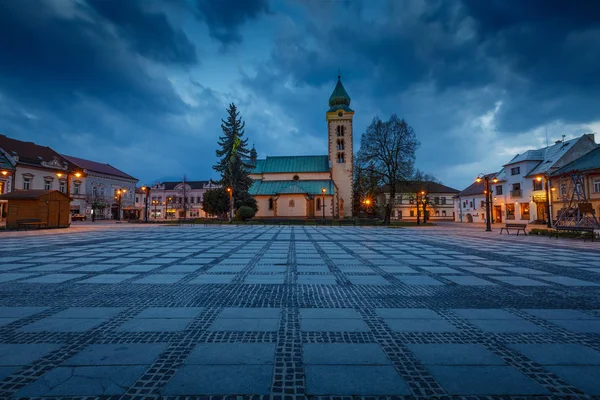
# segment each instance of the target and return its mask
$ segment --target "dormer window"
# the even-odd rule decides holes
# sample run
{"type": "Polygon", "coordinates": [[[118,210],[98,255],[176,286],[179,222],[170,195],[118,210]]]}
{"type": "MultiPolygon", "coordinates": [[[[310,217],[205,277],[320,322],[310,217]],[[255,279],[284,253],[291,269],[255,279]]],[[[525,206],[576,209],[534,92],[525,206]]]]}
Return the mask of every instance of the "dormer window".
{"type": "Polygon", "coordinates": [[[520,173],[520,167],[515,167],[511,168],[511,175],[519,175],[520,173]]]}

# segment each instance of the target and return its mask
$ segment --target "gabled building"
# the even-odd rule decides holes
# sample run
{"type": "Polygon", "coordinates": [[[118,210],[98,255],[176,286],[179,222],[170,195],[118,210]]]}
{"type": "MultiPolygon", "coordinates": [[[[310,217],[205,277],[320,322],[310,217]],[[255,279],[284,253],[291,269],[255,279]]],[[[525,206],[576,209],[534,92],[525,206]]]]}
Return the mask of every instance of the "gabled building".
{"type": "Polygon", "coordinates": [[[71,206],[71,214],[84,214],[87,218],[92,218],[92,210],[95,214],[96,219],[114,219],[120,213],[119,219],[126,217],[135,209],[134,200],[134,193],[138,179],[108,164],[66,155],[62,155],[68,162],[75,166],[79,176],[74,175],[70,187],[72,201],[71,206]]]}
{"type": "Polygon", "coordinates": [[[546,221],[546,195],[545,184],[551,175],[561,168],[597,148],[594,138],[594,134],[586,134],[574,139],[557,141],[552,145],[539,149],[529,150],[516,156],[506,164],[497,175],[498,182],[493,187],[494,208],[500,207],[502,215],[502,220],[514,220],[526,222],[537,222],[542,223],[546,221]]]}
{"type": "MultiPolygon", "coordinates": [[[[427,217],[430,221],[441,220],[446,220],[453,221],[455,217],[454,198],[459,191],[455,189],[436,182],[428,181],[407,181],[396,184],[396,193],[394,201],[394,207],[391,218],[399,220],[416,220],[417,216],[417,202],[419,202],[419,212],[422,219],[423,214],[423,201],[426,205],[427,217]]],[[[387,204],[389,197],[389,186],[383,186],[379,195],[379,204],[387,204]]]]}
{"type": "MultiPolygon", "coordinates": [[[[483,179],[479,182],[476,181],[455,196],[454,208],[455,210],[455,221],[469,223],[486,222],[486,208],[485,204],[486,196],[485,179],[483,179]]],[[[491,209],[490,211],[493,222],[502,220],[502,210],[491,203],[490,205],[491,209]]],[[[497,173],[485,174],[484,178],[489,178],[490,186],[493,186],[492,181],[497,173]]]]}
{"type": "Polygon", "coordinates": [[[301,156],[270,156],[264,159],[256,159],[256,152],[253,148],[254,167],[250,172],[250,177],[255,181],[248,192],[256,198],[258,205],[257,217],[279,217],[302,218],[328,217],[343,218],[352,216],[353,184],[353,121],[354,111],[349,107],[351,100],[338,75],[338,81],[329,99],[329,108],[326,113],[328,145],[327,155],[301,156]]]}
{"type": "Polygon", "coordinates": [[[550,182],[551,190],[550,189],[552,206],[551,209],[554,221],[558,218],[559,212],[569,206],[571,196],[575,195],[574,197],[578,199],[585,199],[591,206],[592,213],[597,219],[600,218],[600,147],[596,147],[595,149],[586,154],[556,171],[552,174],[550,182]],[[580,175],[577,180],[569,178],[574,174],[580,175]]]}

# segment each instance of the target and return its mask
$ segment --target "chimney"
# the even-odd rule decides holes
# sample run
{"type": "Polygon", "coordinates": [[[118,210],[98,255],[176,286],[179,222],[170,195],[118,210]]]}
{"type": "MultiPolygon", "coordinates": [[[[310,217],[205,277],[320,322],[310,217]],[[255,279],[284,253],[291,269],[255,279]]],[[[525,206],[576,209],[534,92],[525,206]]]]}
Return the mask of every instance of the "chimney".
{"type": "Polygon", "coordinates": [[[560,144],[563,142],[561,140],[557,140],[556,139],[555,144],[560,144]]]}
{"type": "Polygon", "coordinates": [[[586,135],[591,141],[595,143],[595,134],[593,133],[588,133],[590,134],[586,134],[586,135]]]}

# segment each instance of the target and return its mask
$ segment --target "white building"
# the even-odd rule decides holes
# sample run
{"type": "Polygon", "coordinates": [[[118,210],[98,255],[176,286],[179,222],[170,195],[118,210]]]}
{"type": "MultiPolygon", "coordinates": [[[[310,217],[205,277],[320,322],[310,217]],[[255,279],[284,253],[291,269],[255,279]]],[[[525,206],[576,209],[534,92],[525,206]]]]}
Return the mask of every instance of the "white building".
{"type": "MultiPolygon", "coordinates": [[[[593,150],[598,146],[595,142],[593,134],[585,134],[580,137],[566,141],[562,140],[556,141],[553,145],[538,149],[529,150],[514,157],[496,174],[489,174],[491,194],[491,212],[493,222],[516,221],[525,223],[546,222],[546,200],[545,181],[556,171],[593,150]],[[491,182],[495,178],[497,182],[491,182]]],[[[458,195],[457,210],[457,221],[468,222],[485,222],[485,204],[484,181],[478,184],[474,183],[458,195]]]]}
{"type": "Polygon", "coordinates": [[[141,211],[134,208],[134,198],[137,179],[111,165],[66,155],[62,155],[74,168],[80,176],[73,174],[70,188],[72,200],[71,205],[71,214],[81,214],[91,219],[93,210],[97,219],[114,219],[120,211],[120,218],[131,218],[136,219],[141,211]]]}
{"type": "MultiPolygon", "coordinates": [[[[211,217],[202,210],[202,200],[205,192],[210,189],[218,188],[219,186],[209,181],[181,181],[179,182],[164,182],[153,185],[149,188],[148,197],[148,219],[153,220],[183,218],[202,218],[211,217]]],[[[144,202],[144,198],[140,194],[138,206],[143,206],[144,202]]]]}
{"type": "MultiPolygon", "coordinates": [[[[421,220],[423,217],[423,200],[426,204],[427,219],[432,221],[447,220],[453,221],[455,216],[454,202],[454,198],[459,191],[441,184],[429,181],[405,181],[397,184],[393,210],[391,218],[398,220],[417,220],[417,202],[419,202],[419,213],[421,220]]],[[[389,188],[384,186],[380,195],[380,204],[386,204],[389,198],[389,188]]]]}

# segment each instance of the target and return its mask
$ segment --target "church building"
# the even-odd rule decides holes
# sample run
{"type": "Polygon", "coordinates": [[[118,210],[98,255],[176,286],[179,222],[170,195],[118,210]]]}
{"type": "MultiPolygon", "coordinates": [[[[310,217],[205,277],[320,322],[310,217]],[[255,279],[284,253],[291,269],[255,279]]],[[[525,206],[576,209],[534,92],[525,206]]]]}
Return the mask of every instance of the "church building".
{"type": "Polygon", "coordinates": [[[250,172],[250,176],[254,181],[249,193],[254,196],[258,203],[257,217],[323,218],[343,218],[352,216],[353,182],[353,120],[354,112],[350,107],[350,99],[338,75],[338,81],[329,99],[329,108],[326,114],[328,141],[328,153],[324,155],[290,156],[268,156],[264,159],[257,159],[256,149],[252,149],[251,157],[254,167],[250,172]]]}

